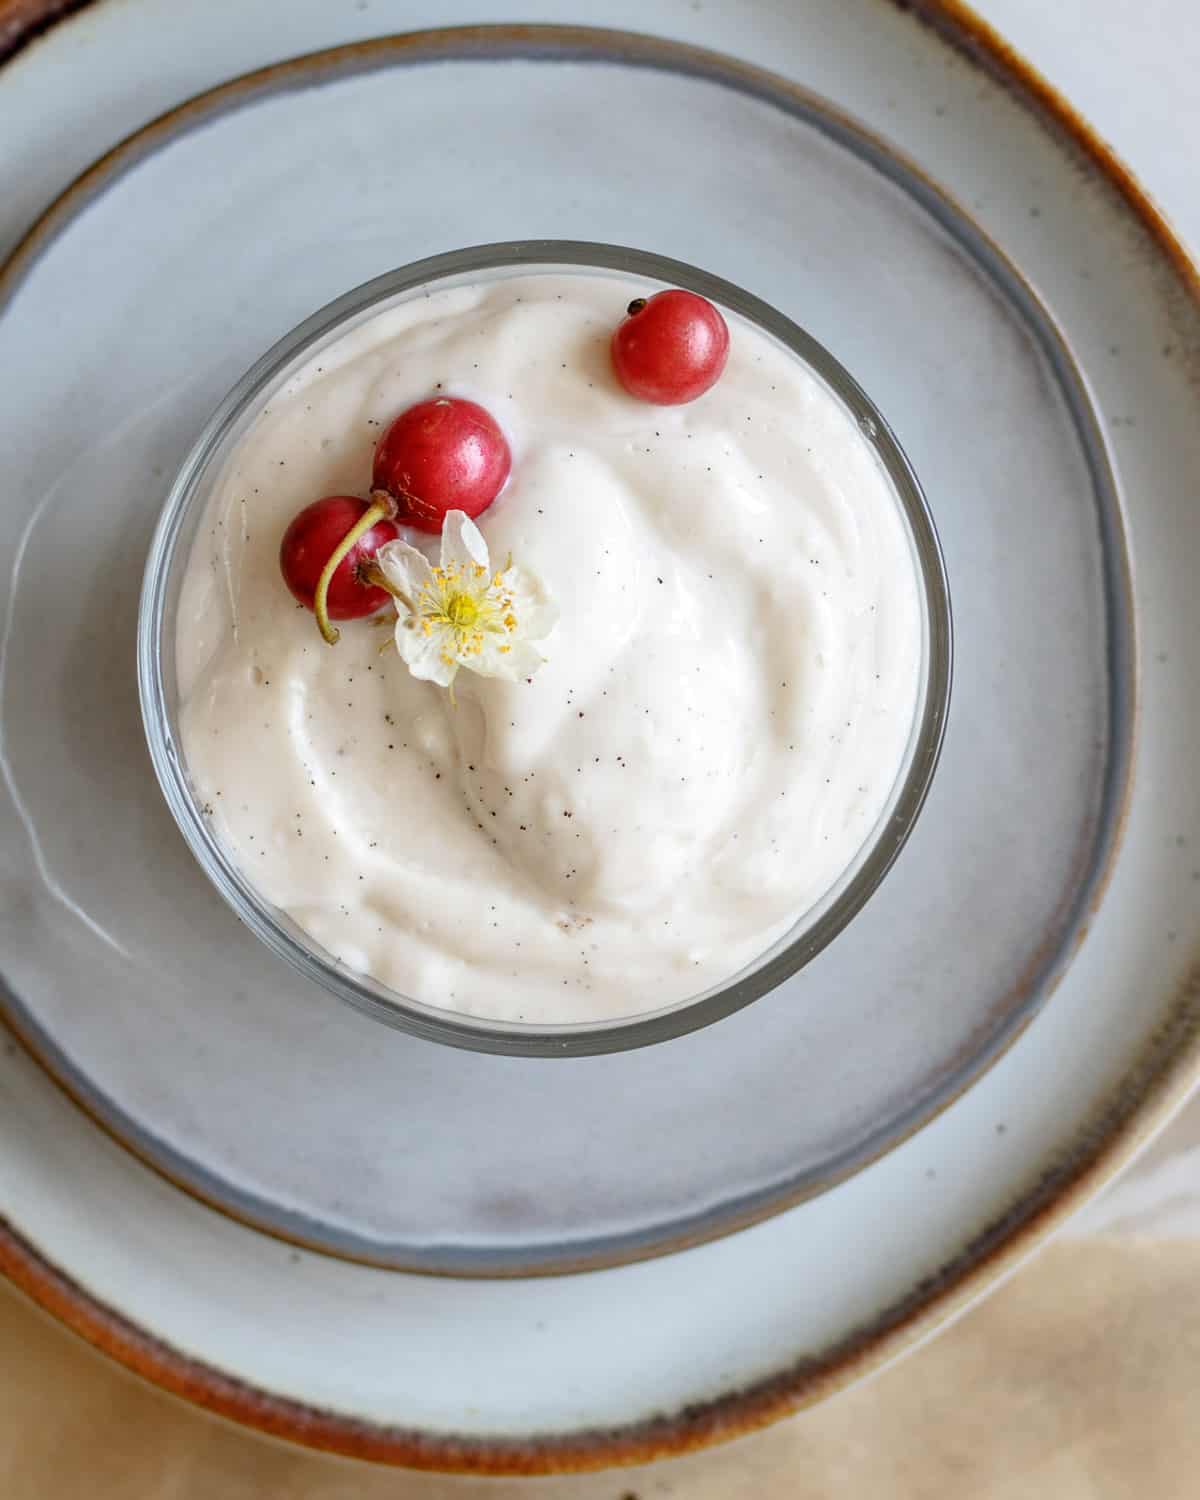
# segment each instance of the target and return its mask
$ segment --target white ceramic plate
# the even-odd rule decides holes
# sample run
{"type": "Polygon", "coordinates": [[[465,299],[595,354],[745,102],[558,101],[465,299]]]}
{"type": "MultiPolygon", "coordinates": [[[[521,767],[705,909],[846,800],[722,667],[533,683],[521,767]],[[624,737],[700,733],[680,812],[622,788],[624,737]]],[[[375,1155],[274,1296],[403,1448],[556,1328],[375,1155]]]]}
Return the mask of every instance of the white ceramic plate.
{"type": "MultiPolygon", "coordinates": [[[[1112,601],[1121,570],[1102,457],[1050,325],[958,215],[939,228],[777,105],[730,92],[725,65],[695,57],[671,74],[592,61],[586,36],[504,40],[541,61],[484,61],[495,36],[455,38],[477,60],[363,75],[359,56],[317,91],[267,98],[163,148],[77,219],[83,190],[41,232],[58,234],[19,291],[0,335],[25,340],[10,495],[36,520],[24,533],[23,578],[53,577],[58,608],[19,587],[6,634],[5,728],[56,714],[54,739],[4,744],[25,838],[6,886],[6,968],[24,1032],[168,1136],[181,1177],[248,1178],[275,1196],[229,1205],[332,1248],[441,1269],[506,1270],[660,1247],[795,1194],[805,1146],[874,1087],[895,1103],[895,1069],[927,1056],[992,1053],[1026,1017],[1095,888],[1119,803],[1128,639],[1112,601]],[[106,530],[116,498],[144,525],[197,415],[268,338],[331,292],[423,249],[494,235],[508,205],[530,198],[518,174],[490,206],[486,231],[469,236],[434,184],[404,200],[405,171],[385,159],[411,97],[444,140],[468,98],[501,146],[505,89],[547,134],[548,181],[589,164],[579,190],[533,201],[553,223],[500,228],[608,234],[594,220],[597,195],[611,214],[751,282],[726,217],[685,216],[674,244],[647,208],[625,127],[644,122],[652,104],[676,125],[654,150],[695,203],[686,131],[714,129],[702,160],[728,187],[755,165],[749,212],[775,220],[755,287],[805,319],[867,382],[954,512],[976,643],[968,706],[991,690],[1007,709],[960,747],[953,817],[912,874],[927,910],[972,885],[973,928],[930,922],[906,991],[932,985],[939,1003],[908,1012],[883,992],[872,1026],[847,1025],[843,1074],[787,1098],[788,1069],[752,1110],[781,1043],[760,1006],[738,1043],[734,1022],[704,1034],[719,1060],[722,1035],[744,1070],[731,1075],[675,1048],[644,1053],[635,1089],[664,1092],[708,1074],[734,1085],[671,1119],[673,1150],[638,1153],[639,1132],[522,1185],[530,1116],[503,1146],[502,1170],[472,1181],[448,1171],[468,1148],[479,1097],[512,1080],[440,1072],[442,1053],[384,1054],[368,1025],[303,996],[255,1013],[243,1033],[259,1050],[220,1049],[234,976],[270,975],[159,835],[162,818],[124,734],[122,662],[94,634],[99,606],[134,590],[143,541],[106,530]],[[395,1094],[426,1090],[408,1118],[411,1162],[389,1179],[388,1137],[363,1139],[395,1094]],[[153,948],[186,893],[208,985],[153,948]],[[970,823],[971,768],[1006,771],[1010,819],[970,823]],[[363,1110],[301,1137],[306,1101],[345,1095],[345,1076],[363,1079],[363,1110]],[[978,462],[941,467],[946,422],[978,427],[978,462]],[[218,166],[272,208],[259,227],[244,199],[197,191],[218,166]],[[340,201],[334,237],[306,194],[340,178],[359,191],[340,201]],[[856,296],[895,315],[926,306],[908,325],[850,315],[856,296]],[[945,832],[964,816],[969,859],[947,862],[945,832]],[[973,530],[962,489],[978,485],[985,522],[973,530]],[[593,168],[595,120],[613,158],[593,168]],[[986,654],[986,625],[999,621],[1003,649],[986,654]],[[983,1046],[978,1029],[997,996],[996,1022],[983,1046]]],[[[0,1199],[17,1232],[5,1253],[13,1274],[131,1362],[210,1405],[313,1442],[405,1461],[492,1469],[601,1461],[679,1447],[787,1410],[997,1271],[1086,1171],[1114,1163],[1127,1118],[1150,1120],[1149,1092],[1179,1080],[1193,1000],[1179,986],[1165,932],[1182,930],[1193,904],[1186,822],[1195,812],[1176,714],[1195,714],[1186,537],[1169,537],[1195,467],[1195,397],[1186,379],[1198,318],[1185,274],[1145,209],[1115,192],[1094,163],[930,32],[876,2],[776,15],[770,6],[699,18],[689,7],[654,7],[654,30],[717,46],[811,83],[911,153],[971,209],[1036,285],[1080,360],[1127,483],[1145,640],[1174,624],[1145,692],[1144,751],[1124,852],[1104,911],[1068,981],[1024,1039],[967,1098],[909,1144],[823,1198],[721,1244],[622,1271],[527,1283],[433,1281],[287,1250],[180,1197],[99,1137],[15,1053],[0,1072],[0,1199]]],[[[36,132],[35,68],[71,67],[82,35],[118,55],[130,7],[103,7],[69,24],[8,71],[17,125],[36,132]]],[[[224,31],[208,77],[351,32],[338,6],[291,9],[287,49],[249,25],[224,31]]],[[[196,37],[181,73],[215,42],[211,10],[171,12],[196,37]]],[[[553,1081],[538,1139],[582,1092],[553,1081]]],[[[890,939],[922,912],[892,892],[890,939]]],[[[610,4],[603,19],[647,26],[646,10],[610,4]]]]}

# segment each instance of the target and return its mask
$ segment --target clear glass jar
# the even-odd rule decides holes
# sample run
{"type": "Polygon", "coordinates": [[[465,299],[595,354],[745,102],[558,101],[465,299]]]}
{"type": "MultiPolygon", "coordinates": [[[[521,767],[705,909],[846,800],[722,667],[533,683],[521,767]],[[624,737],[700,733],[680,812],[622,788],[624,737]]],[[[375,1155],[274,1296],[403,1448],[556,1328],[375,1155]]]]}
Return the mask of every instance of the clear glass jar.
{"type": "Polygon", "coordinates": [[[917,478],[880,412],[834,357],[801,328],[752,295],[692,266],[642,251],[584,242],[537,240],[473,247],[430,258],[378,277],[318,311],[275,345],[241,379],[209,421],[175,479],[149,550],[141,602],[138,639],[139,690],[150,754],[166,800],[188,844],[212,883],[245,924],[274,951],[340,999],[379,1020],[431,1040],[488,1052],[535,1056],[574,1056],[627,1049],[675,1037],[720,1019],[776,987],[819,953],[860,911],[904,845],[922,808],[938,760],[948,709],[952,671],[952,627],[948,585],[938,536],[917,478]],[[886,475],[909,538],[923,605],[921,675],[914,718],[902,766],[880,818],[841,877],[784,937],[728,981],[668,1007],[615,1019],[550,1026],[487,1020],[412,1000],[338,961],[310,938],[289,915],[266,901],[213,834],[193,792],[179,736],[175,659],[175,629],[181,582],[196,533],[227,458],[265,406],[298,368],[357,325],[400,302],[450,286],[537,274],[627,274],[648,285],[690,288],[754,326],[799,359],[853,416],[886,475]]]}

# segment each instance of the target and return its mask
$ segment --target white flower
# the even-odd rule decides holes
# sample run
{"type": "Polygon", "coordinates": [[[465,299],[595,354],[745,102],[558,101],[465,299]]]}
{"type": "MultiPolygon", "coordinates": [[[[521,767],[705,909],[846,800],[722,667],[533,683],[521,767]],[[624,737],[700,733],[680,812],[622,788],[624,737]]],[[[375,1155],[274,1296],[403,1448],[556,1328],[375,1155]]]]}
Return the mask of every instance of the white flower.
{"type": "Polygon", "coordinates": [[[516,681],[531,676],[545,659],[530,642],[544,638],[554,626],[558,612],[536,576],[508,560],[503,568],[492,573],[487,545],[477,526],[461,511],[448,511],[443,522],[440,564],[433,567],[422,553],[404,541],[389,541],[375,556],[398,609],[394,643],[413,676],[450,688],[461,666],[484,676],[516,681]]]}

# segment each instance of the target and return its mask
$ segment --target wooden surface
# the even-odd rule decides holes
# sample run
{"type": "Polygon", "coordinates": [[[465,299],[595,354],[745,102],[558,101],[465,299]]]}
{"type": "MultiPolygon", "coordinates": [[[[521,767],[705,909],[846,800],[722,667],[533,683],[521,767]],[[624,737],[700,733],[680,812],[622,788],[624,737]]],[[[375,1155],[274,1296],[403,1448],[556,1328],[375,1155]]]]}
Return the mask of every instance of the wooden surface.
{"type": "Polygon", "coordinates": [[[910,1359],[819,1408],[730,1447],[649,1467],[555,1480],[470,1480],[376,1469],[263,1441],[184,1407],[111,1366],[9,1292],[0,1291],[0,1494],[7,1500],[412,1500],[533,1497],[537,1500],[825,1500],[832,1495],[913,1500],[1195,1500],[1200,1482],[1200,1424],[1195,1419],[1200,1367],[1200,1241],[1101,1237],[1061,1241],[1015,1280],[910,1359]]]}

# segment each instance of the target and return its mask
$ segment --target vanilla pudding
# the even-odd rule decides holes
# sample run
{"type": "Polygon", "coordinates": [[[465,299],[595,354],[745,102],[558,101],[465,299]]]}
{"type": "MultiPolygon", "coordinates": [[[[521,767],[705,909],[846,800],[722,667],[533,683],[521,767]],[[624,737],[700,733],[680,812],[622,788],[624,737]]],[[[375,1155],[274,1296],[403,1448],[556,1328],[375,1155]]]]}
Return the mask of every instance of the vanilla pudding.
{"type": "MultiPolygon", "coordinates": [[[[836,884],[874,830],[904,762],[921,688],[923,617],[919,576],[905,521],[876,453],[842,405],[799,360],[750,325],[732,318],[729,363],[714,389],[686,406],[654,407],[625,394],[609,367],[609,334],[644,285],[609,276],[533,274],[433,292],[376,315],[321,352],[272,398],[227,462],[191,548],[176,619],[180,739],[192,785],[216,836],[257,889],[342,962],[423,1003],[486,1018],[540,1024],[596,1021],[660,1008],[706,991],[754,962],[836,884]],[[559,620],[537,648],[546,661],[529,680],[510,682],[459,672],[453,692],[414,677],[372,619],[344,623],[337,647],[326,646],[279,576],[279,540],[296,510],[326,493],[368,494],[375,441],[398,411],[439,391],[480,402],[501,422],[513,453],[511,481],[477,523],[495,560],[509,555],[541,577],[559,620]]],[[[439,539],[413,532],[406,537],[435,559],[439,539]]]]}

